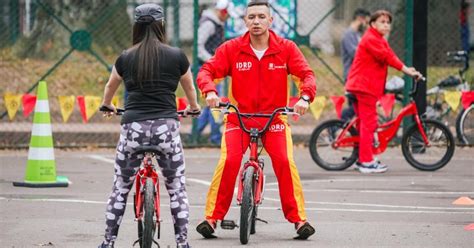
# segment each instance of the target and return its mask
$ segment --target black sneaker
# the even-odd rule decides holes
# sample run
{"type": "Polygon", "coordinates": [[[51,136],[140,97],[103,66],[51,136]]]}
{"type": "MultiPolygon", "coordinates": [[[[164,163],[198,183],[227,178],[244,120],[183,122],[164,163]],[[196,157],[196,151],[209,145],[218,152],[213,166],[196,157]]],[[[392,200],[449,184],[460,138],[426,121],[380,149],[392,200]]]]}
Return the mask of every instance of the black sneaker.
{"type": "Polygon", "coordinates": [[[314,227],[311,226],[309,222],[303,221],[305,222],[301,222],[295,223],[295,225],[297,236],[293,238],[295,239],[300,240],[305,240],[309,237],[315,233],[315,231],[314,227]]]}
{"type": "Polygon", "coordinates": [[[196,228],[197,232],[201,234],[204,238],[209,239],[217,238],[218,237],[213,234],[216,226],[217,221],[213,220],[205,220],[199,224],[196,228]]]}
{"type": "Polygon", "coordinates": [[[184,244],[177,244],[177,248],[191,248],[191,245],[190,247],[188,243],[184,244]]]}

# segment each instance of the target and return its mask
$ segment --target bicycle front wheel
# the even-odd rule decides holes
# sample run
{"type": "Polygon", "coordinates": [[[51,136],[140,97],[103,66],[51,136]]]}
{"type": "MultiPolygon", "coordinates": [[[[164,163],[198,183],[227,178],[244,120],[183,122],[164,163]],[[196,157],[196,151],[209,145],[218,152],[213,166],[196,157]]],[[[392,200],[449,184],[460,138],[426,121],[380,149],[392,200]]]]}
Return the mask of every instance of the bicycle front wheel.
{"type": "Polygon", "coordinates": [[[141,240],[141,248],[151,248],[153,243],[153,238],[155,231],[156,227],[155,208],[155,190],[152,178],[147,178],[144,191],[144,202],[143,206],[144,210],[143,223],[143,230],[141,240]]]}
{"type": "MultiPolygon", "coordinates": [[[[312,159],[317,165],[326,170],[335,171],[344,170],[352,165],[357,160],[358,152],[358,145],[355,144],[351,147],[346,147],[334,148],[332,145],[335,140],[344,129],[345,122],[340,120],[330,120],[320,124],[313,132],[310,139],[309,148],[312,159]]],[[[346,137],[355,136],[357,135],[357,131],[352,127],[346,137]]]]}
{"type": "Polygon", "coordinates": [[[423,128],[429,142],[430,146],[427,147],[418,128],[417,124],[412,125],[403,136],[401,145],[403,154],[409,164],[420,170],[427,171],[435,171],[445,166],[451,159],[454,153],[455,143],[452,133],[445,125],[438,121],[432,120],[422,120],[423,128]]]}
{"type": "Polygon", "coordinates": [[[456,127],[457,135],[458,138],[462,143],[467,145],[474,144],[474,104],[472,104],[466,109],[465,109],[459,113],[456,123],[456,127]]]}
{"type": "Polygon", "coordinates": [[[241,244],[246,244],[248,243],[251,230],[251,226],[253,221],[252,219],[254,216],[253,211],[254,213],[254,172],[255,168],[251,166],[248,166],[244,173],[242,199],[240,215],[240,240],[241,244]]]}

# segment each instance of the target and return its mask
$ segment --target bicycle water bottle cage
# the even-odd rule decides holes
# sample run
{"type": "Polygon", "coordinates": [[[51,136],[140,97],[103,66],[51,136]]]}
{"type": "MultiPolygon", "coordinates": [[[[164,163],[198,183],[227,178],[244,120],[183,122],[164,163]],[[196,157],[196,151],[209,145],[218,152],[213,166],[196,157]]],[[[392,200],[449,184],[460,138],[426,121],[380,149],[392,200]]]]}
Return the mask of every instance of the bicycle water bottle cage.
{"type": "Polygon", "coordinates": [[[462,82],[461,79],[454,76],[448,76],[448,77],[440,81],[438,84],[439,87],[442,88],[454,87],[459,85],[463,83],[462,82]]]}

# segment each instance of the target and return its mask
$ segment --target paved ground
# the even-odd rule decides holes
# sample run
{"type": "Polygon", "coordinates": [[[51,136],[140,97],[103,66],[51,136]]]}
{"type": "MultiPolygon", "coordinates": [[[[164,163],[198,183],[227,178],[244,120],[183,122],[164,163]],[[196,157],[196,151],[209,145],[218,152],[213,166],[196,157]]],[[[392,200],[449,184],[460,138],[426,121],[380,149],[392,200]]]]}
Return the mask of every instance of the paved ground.
{"type": "MultiPolygon", "coordinates": [[[[415,170],[404,161],[399,148],[391,148],[381,157],[390,167],[390,171],[381,175],[362,175],[352,169],[341,172],[326,172],[313,163],[306,148],[297,148],[295,154],[305,193],[307,215],[317,229],[317,234],[307,241],[296,241],[291,238],[294,234],[293,226],[285,221],[281,212],[275,177],[270,166],[266,167],[267,180],[265,200],[260,209],[260,217],[270,224],[259,224],[247,247],[355,247],[380,246],[443,247],[474,247],[474,231],[467,231],[463,228],[474,221],[474,206],[451,205],[453,201],[462,196],[474,197],[474,148],[457,148],[456,153],[449,165],[437,172],[423,172],[415,170]]],[[[96,247],[101,241],[103,229],[105,201],[111,187],[113,150],[88,150],[62,151],[56,150],[57,174],[67,176],[72,183],[68,188],[47,188],[39,189],[12,187],[12,181],[22,181],[27,159],[27,151],[0,151],[0,247],[96,247]]],[[[203,215],[206,192],[218,157],[219,149],[187,149],[187,187],[191,205],[190,243],[195,247],[239,247],[238,230],[229,231],[218,229],[218,240],[204,240],[194,230],[203,215]]],[[[116,247],[130,247],[136,237],[136,226],[133,220],[133,211],[129,204],[119,235],[116,247]]],[[[164,218],[161,247],[175,247],[171,231],[172,226],[167,203],[163,207],[164,218]]],[[[234,203],[228,215],[228,219],[238,220],[239,210],[234,203]]],[[[168,196],[162,191],[162,198],[165,203],[168,196]]]]}

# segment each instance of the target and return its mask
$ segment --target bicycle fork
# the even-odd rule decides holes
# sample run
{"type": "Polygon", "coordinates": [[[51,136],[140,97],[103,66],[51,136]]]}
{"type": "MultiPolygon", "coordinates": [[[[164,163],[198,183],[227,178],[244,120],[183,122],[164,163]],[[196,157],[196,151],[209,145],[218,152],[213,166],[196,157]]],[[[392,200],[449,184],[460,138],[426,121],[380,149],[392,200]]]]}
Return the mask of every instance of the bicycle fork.
{"type": "Polygon", "coordinates": [[[158,175],[153,168],[152,160],[152,156],[146,155],[143,161],[143,168],[140,169],[136,176],[135,181],[135,200],[134,198],[135,206],[134,210],[135,214],[135,221],[143,221],[143,214],[144,192],[147,178],[151,178],[153,180],[154,190],[154,201],[156,221],[157,233],[157,238],[160,239],[160,224],[161,220],[160,209],[159,186],[158,179],[158,175]]]}

